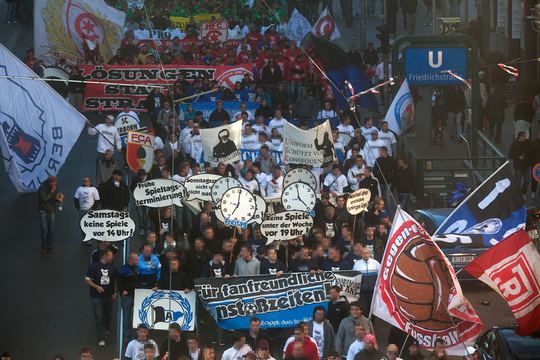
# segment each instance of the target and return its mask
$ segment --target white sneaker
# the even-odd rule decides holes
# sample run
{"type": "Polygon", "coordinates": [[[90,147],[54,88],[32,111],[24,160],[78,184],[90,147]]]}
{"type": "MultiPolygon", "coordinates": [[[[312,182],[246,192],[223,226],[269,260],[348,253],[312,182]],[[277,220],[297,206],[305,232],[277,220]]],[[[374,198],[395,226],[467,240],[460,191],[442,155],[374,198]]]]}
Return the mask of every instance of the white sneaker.
{"type": "Polygon", "coordinates": [[[106,345],[105,341],[103,340],[102,340],[98,342],[98,346],[101,347],[105,347],[106,345]]]}

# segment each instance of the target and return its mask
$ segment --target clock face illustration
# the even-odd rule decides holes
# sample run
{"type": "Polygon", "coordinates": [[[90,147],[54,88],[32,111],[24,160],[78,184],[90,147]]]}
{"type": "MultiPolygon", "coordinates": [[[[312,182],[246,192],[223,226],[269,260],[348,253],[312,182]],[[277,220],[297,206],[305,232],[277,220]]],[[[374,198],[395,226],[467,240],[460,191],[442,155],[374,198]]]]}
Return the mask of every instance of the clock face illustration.
{"type": "Polygon", "coordinates": [[[211,195],[212,199],[215,204],[219,204],[225,192],[230,189],[234,187],[243,187],[239,180],[231,177],[222,177],[216,181],[213,185],[211,189],[211,195]]]}
{"type": "Polygon", "coordinates": [[[316,178],[314,174],[308,170],[302,168],[298,168],[290,171],[285,175],[284,180],[284,188],[294,183],[300,182],[309,185],[316,192],[317,186],[317,182],[316,178]]]}
{"type": "Polygon", "coordinates": [[[267,211],[267,206],[266,202],[263,197],[262,197],[258,195],[254,195],[256,206],[256,210],[254,215],[250,221],[248,222],[250,223],[254,223],[261,224],[264,219],[265,216],[267,211]]]}
{"type": "Polygon", "coordinates": [[[241,187],[235,187],[226,191],[221,199],[220,206],[222,213],[225,219],[234,222],[247,223],[254,215],[256,211],[256,202],[254,197],[248,190],[241,187]]]}
{"type": "Polygon", "coordinates": [[[307,184],[298,182],[291,184],[284,189],[281,197],[283,206],[285,210],[296,210],[308,212],[312,211],[314,209],[316,201],[316,195],[314,190],[307,184]]]}

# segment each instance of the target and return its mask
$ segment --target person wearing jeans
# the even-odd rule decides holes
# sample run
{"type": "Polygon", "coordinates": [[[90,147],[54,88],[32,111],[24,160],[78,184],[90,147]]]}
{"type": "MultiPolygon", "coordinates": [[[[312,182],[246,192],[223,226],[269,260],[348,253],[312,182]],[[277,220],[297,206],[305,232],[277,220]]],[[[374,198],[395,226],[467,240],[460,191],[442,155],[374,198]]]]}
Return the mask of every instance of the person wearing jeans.
{"type": "Polygon", "coordinates": [[[49,176],[47,180],[42,183],[38,191],[39,195],[38,205],[38,209],[40,213],[41,241],[41,254],[54,250],[53,243],[53,235],[55,220],[55,216],[57,203],[62,203],[64,199],[64,195],[57,190],[57,178],[54,176],[49,176]]]}
{"type": "Polygon", "coordinates": [[[103,347],[106,345],[106,337],[110,330],[112,315],[112,303],[116,300],[117,284],[117,271],[113,261],[113,252],[109,249],[101,250],[99,261],[93,262],[87,269],[85,277],[85,282],[89,287],[90,300],[94,317],[98,342],[98,346],[103,347]]]}
{"type": "Polygon", "coordinates": [[[129,254],[128,262],[121,267],[119,271],[118,288],[119,293],[121,296],[121,304],[123,315],[123,325],[124,337],[127,339],[131,339],[135,336],[132,326],[132,322],[134,302],[134,293],[135,289],[140,287],[138,266],[139,262],[139,256],[135,251],[129,254]]]}

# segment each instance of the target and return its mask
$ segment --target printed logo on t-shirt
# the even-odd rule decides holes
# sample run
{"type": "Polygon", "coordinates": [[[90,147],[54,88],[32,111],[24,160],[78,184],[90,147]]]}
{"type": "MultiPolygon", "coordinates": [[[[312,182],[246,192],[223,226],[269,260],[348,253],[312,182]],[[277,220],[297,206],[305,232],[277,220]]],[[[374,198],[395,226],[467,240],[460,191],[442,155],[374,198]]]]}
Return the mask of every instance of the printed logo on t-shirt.
{"type": "Polygon", "coordinates": [[[222,269],[216,268],[217,269],[213,269],[214,275],[214,277],[221,278],[222,276],[222,269]]]}
{"type": "Polygon", "coordinates": [[[110,283],[109,270],[107,269],[100,269],[102,275],[100,279],[100,285],[109,285],[110,283]]]}

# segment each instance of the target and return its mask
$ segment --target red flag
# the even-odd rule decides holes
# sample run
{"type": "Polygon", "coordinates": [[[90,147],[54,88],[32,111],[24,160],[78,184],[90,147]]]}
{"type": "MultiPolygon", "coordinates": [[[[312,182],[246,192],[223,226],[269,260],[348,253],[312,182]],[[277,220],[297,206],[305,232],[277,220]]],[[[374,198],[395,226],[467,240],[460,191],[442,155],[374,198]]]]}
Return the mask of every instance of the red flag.
{"type": "Polygon", "coordinates": [[[499,293],[507,302],[518,322],[518,334],[524,336],[540,329],[540,256],[527,232],[519,230],[482,254],[464,268],[468,273],[482,281],[499,293]]]}
{"type": "Polygon", "coordinates": [[[463,344],[470,345],[482,330],[482,324],[474,309],[464,296],[453,268],[441,250],[424,229],[408,214],[398,208],[392,227],[381,264],[381,272],[378,279],[373,298],[372,313],[382,319],[406,332],[416,339],[423,348],[434,349],[436,338],[442,338],[448,346],[447,353],[454,355],[463,355],[463,344]]]}

